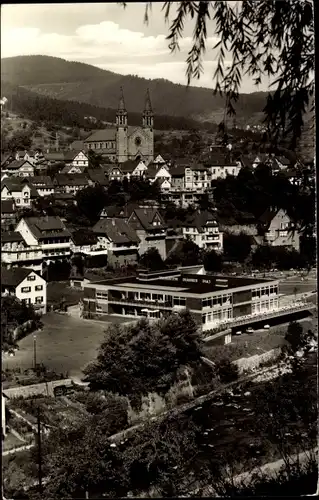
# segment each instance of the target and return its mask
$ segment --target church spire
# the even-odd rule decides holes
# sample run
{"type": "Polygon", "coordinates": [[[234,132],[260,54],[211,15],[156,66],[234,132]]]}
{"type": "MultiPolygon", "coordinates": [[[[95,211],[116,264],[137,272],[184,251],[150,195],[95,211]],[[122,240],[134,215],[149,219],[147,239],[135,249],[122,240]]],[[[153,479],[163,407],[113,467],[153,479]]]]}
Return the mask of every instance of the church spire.
{"type": "Polygon", "coordinates": [[[145,98],[145,102],[143,114],[143,125],[144,127],[153,128],[153,119],[154,117],[151,102],[149,90],[148,88],[146,94],[145,98]]]}
{"type": "Polygon", "coordinates": [[[127,126],[127,113],[126,109],[125,104],[123,89],[124,88],[120,87],[120,96],[118,108],[116,116],[116,120],[117,126],[127,126]]]}
{"type": "Polygon", "coordinates": [[[118,111],[126,111],[125,104],[123,89],[123,87],[120,87],[120,98],[119,102],[118,111]]]}

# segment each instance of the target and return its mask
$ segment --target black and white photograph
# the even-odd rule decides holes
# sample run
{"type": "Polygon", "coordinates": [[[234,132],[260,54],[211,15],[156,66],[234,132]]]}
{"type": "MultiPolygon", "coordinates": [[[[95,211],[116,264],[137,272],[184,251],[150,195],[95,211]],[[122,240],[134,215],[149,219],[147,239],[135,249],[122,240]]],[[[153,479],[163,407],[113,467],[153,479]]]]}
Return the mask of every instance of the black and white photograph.
{"type": "Polygon", "coordinates": [[[317,224],[315,145],[315,45],[314,0],[181,0],[161,2],[7,3],[1,6],[1,231],[2,495],[3,500],[56,500],[122,498],[304,497],[318,494],[318,365],[317,224]]]}

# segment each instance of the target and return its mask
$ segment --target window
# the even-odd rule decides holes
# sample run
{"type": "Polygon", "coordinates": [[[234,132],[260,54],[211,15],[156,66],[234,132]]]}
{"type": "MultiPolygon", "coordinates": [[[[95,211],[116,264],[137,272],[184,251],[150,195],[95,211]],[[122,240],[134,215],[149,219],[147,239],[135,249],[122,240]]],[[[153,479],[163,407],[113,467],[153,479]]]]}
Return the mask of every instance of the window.
{"type": "Polygon", "coordinates": [[[20,204],[20,199],[18,199],[17,198],[16,203],[20,204]]]}
{"type": "Polygon", "coordinates": [[[35,288],[36,292],[37,291],[43,290],[43,286],[41,285],[36,285],[35,288]]]}
{"type": "Polygon", "coordinates": [[[39,296],[35,298],[35,302],[36,304],[43,303],[43,297],[41,296],[39,296]]]}
{"type": "Polygon", "coordinates": [[[21,290],[22,293],[27,293],[31,291],[31,287],[23,287],[21,290]]]}
{"type": "Polygon", "coordinates": [[[186,298],[178,297],[174,297],[173,300],[173,305],[182,306],[186,306],[186,298]]]}
{"type": "Polygon", "coordinates": [[[27,277],[27,281],[34,281],[36,279],[35,275],[32,275],[27,277]]]}

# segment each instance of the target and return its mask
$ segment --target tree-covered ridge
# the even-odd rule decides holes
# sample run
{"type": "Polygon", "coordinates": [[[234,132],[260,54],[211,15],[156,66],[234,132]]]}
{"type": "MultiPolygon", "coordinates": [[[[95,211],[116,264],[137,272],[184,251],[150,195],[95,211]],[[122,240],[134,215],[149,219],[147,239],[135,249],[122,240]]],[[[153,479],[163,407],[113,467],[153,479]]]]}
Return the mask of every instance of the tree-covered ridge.
{"type": "MultiPolygon", "coordinates": [[[[121,75],[82,63],[65,61],[59,58],[44,56],[19,56],[2,59],[2,65],[1,72],[2,78],[16,85],[26,86],[31,90],[49,97],[54,97],[65,100],[74,100],[97,106],[116,109],[118,104],[119,94],[119,88],[123,86],[125,97],[125,102],[129,113],[134,112],[138,113],[143,109],[146,89],[149,88],[154,111],[158,114],[179,117],[181,113],[184,118],[200,118],[207,120],[214,121],[214,112],[223,110],[225,103],[224,98],[213,94],[210,88],[186,87],[185,85],[175,84],[165,79],[150,80],[133,75],[121,75]]],[[[242,94],[237,104],[238,115],[250,120],[253,115],[262,111],[266,103],[266,94],[262,92],[258,92],[251,94],[242,94]]]]}
{"type": "MultiPolygon", "coordinates": [[[[114,108],[102,107],[74,100],[66,101],[38,94],[23,87],[13,84],[6,80],[1,80],[1,87],[2,94],[7,97],[8,101],[7,107],[12,111],[37,122],[43,121],[47,122],[49,121],[61,126],[96,128],[103,128],[107,125],[92,123],[84,117],[93,117],[100,122],[108,122],[115,123],[116,117],[116,111],[118,103],[114,104],[114,108]]],[[[167,130],[170,129],[204,129],[213,131],[217,128],[214,123],[200,123],[190,118],[175,116],[167,116],[155,114],[155,125],[157,129],[167,130]]],[[[129,121],[130,125],[141,125],[142,121],[142,112],[129,112],[129,121]]],[[[101,106],[106,106],[104,101],[101,106]]]]}

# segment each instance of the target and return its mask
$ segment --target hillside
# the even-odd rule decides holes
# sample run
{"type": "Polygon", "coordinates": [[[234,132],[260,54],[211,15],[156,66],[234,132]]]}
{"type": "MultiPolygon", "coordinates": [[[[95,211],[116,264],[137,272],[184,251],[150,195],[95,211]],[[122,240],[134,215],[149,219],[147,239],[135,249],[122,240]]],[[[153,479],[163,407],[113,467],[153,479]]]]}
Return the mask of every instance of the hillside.
{"type": "MultiPolygon", "coordinates": [[[[207,121],[219,123],[223,114],[224,99],[219,96],[214,96],[211,89],[192,87],[186,87],[163,79],[149,80],[135,76],[124,76],[89,65],[77,62],[69,62],[59,58],[44,56],[20,56],[2,59],[1,70],[1,79],[16,85],[23,86],[28,90],[44,96],[61,100],[80,102],[104,108],[117,109],[119,94],[119,87],[123,85],[127,110],[131,113],[140,113],[143,108],[146,89],[150,89],[153,107],[156,114],[178,117],[192,118],[199,121],[207,121]]],[[[258,92],[251,94],[242,94],[236,106],[238,125],[260,121],[262,111],[266,101],[266,93],[258,92]]]]}
{"type": "MultiPolygon", "coordinates": [[[[1,91],[2,95],[7,97],[8,101],[6,108],[26,118],[28,118],[36,122],[50,122],[58,126],[81,127],[89,129],[92,128],[103,128],[106,122],[115,123],[116,109],[105,108],[96,106],[82,102],[70,101],[65,101],[42,95],[11,83],[7,81],[1,80],[1,91]],[[89,122],[85,117],[93,117],[101,123],[98,126],[89,122]]],[[[194,120],[175,116],[176,117],[164,116],[155,114],[155,121],[156,129],[164,130],[175,129],[187,130],[198,128],[206,129],[212,131],[217,127],[213,124],[205,123],[200,124],[194,120]]],[[[142,121],[142,114],[131,112],[129,116],[129,123],[132,125],[139,125],[142,121]]]]}

